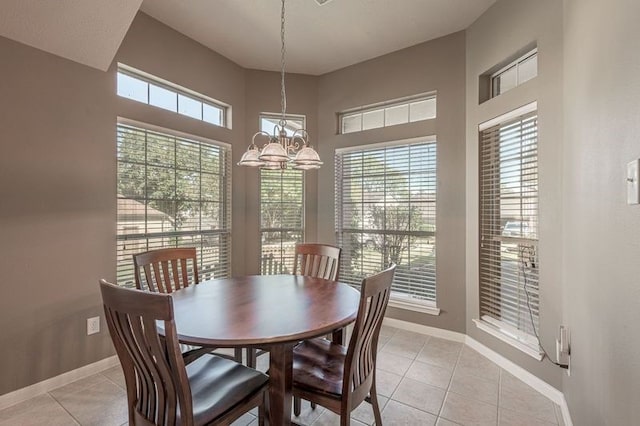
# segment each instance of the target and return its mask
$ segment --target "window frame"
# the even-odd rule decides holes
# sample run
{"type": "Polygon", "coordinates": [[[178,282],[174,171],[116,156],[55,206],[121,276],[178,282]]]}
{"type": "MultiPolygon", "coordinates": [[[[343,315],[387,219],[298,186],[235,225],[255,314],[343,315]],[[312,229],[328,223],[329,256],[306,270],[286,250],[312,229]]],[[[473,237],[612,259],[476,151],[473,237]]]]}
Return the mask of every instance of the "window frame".
{"type": "Polygon", "coordinates": [[[489,79],[489,100],[509,91],[534,78],[539,74],[537,72],[538,68],[536,65],[536,74],[532,77],[524,81],[521,81],[520,76],[520,65],[535,56],[537,61],[538,49],[536,47],[502,67],[498,70],[490,74],[489,79]],[[496,93],[496,88],[494,83],[502,74],[515,67],[516,73],[516,82],[515,86],[499,93],[496,93]]]}
{"type": "MultiPolygon", "coordinates": [[[[434,244],[432,252],[434,257],[433,270],[434,283],[432,287],[435,294],[434,300],[420,300],[407,295],[392,291],[389,304],[393,307],[434,315],[440,315],[440,310],[437,305],[437,257],[436,253],[437,247],[437,155],[437,139],[435,135],[431,135],[422,137],[372,144],[336,149],[335,156],[336,165],[335,170],[336,187],[335,192],[335,225],[336,241],[343,246],[343,255],[341,262],[345,261],[344,244],[341,244],[342,236],[347,228],[343,227],[343,205],[341,188],[343,180],[341,173],[342,166],[338,166],[339,158],[348,153],[373,151],[395,147],[399,148],[412,145],[435,144],[435,173],[434,180],[435,198],[432,202],[434,207],[433,219],[435,231],[416,231],[411,234],[420,237],[433,236],[434,244]]],[[[359,286],[361,280],[347,280],[341,272],[341,281],[348,282],[355,287],[359,286]]],[[[347,231],[347,233],[359,233],[354,231],[347,231]]],[[[388,231],[393,234],[399,231],[388,231]]],[[[360,233],[363,234],[364,224],[360,233]]]]}
{"type": "Polygon", "coordinates": [[[125,75],[138,81],[143,82],[147,85],[147,98],[146,102],[131,98],[120,94],[118,86],[115,90],[118,96],[171,112],[216,126],[231,129],[231,106],[227,104],[192,90],[122,63],[118,63],[116,76],[125,75]],[[152,85],[175,94],[175,110],[156,105],[151,103],[151,87],[152,85]],[[200,118],[194,117],[186,113],[180,112],[180,98],[181,96],[200,103],[200,118]],[[220,125],[205,119],[205,106],[211,107],[220,110],[220,125]]]}
{"type": "MultiPolygon", "coordinates": [[[[285,254],[286,249],[284,248],[283,241],[280,242],[280,257],[275,261],[280,264],[275,266],[280,270],[266,270],[265,267],[266,258],[263,250],[263,234],[269,232],[300,232],[300,240],[295,242],[305,242],[306,214],[306,177],[304,171],[288,168],[285,170],[277,170],[259,169],[259,217],[260,247],[260,274],[286,273],[288,271],[293,272],[293,257],[295,253],[295,247],[290,248],[291,253],[291,258],[285,254]],[[263,228],[263,184],[265,175],[271,175],[276,176],[279,172],[281,175],[281,190],[285,178],[283,173],[299,174],[301,179],[299,183],[301,191],[301,212],[302,214],[300,218],[301,228],[280,227],[272,228],[263,228]],[[285,262],[291,261],[290,265],[285,262]]],[[[262,129],[262,119],[279,121],[283,115],[276,113],[264,112],[259,114],[258,123],[259,129],[270,134],[273,133],[273,129],[262,129]]],[[[299,114],[287,114],[285,118],[289,121],[300,121],[302,130],[306,128],[306,116],[299,114]]]]}
{"type": "Polygon", "coordinates": [[[434,91],[396,99],[370,104],[355,108],[351,108],[338,113],[338,134],[347,134],[405,124],[428,120],[437,118],[437,92],[434,91]],[[431,100],[435,102],[434,116],[430,117],[412,120],[411,117],[411,105],[416,103],[431,100]],[[406,121],[387,124],[387,109],[407,106],[406,121]],[[364,128],[364,118],[365,114],[377,113],[375,112],[382,112],[382,125],[364,128]],[[345,131],[344,119],[355,118],[359,116],[360,128],[357,130],[345,131]]]}
{"type": "MultiPolygon", "coordinates": [[[[203,171],[200,163],[196,173],[201,177],[203,173],[217,176],[219,185],[222,192],[217,200],[209,200],[203,197],[201,179],[199,185],[200,190],[197,202],[218,202],[222,203],[220,208],[219,229],[203,230],[202,216],[198,224],[201,229],[181,231],[177,230],[156,232],[149,230],[149,209],[156,210],[147,204],[151,198],[145,188],[143,197],[121,197],[116,183],[117,200],[130,200],[138,203],[142,202],[145,207],[144,228],[141,232],[125,234],[120,234],[120,226],[123,222],[119,220],[120,211],[117,207],[116,226],[116,273],[119,285],[134,286],[133,264],[131,254],[145,251],[155,248],[152,243],[154,239],[176,238],[176,244],[170,247],[182,247],[186,245],[179,245],[178,237],[200,237],[200,245],[195,244],[198,255],[198,267],[201,280],[212,278],[222,278],[231,276],[232,270],[232,168],[231,164],[232,154],[232,148],[230,144],[196,136],[149,124],[129,119],[118,117],[116,127],[116,177],[120,180],[120,134],[123,128],[130,129],[144,135],[145,141],[144,163],[137,163],[144,167],[146,177],[146,169],[149,165],[158,167],[147,160],[148,151],[146,146],[149,133],[155,134],[162,138],[174,139],[174,144],[182,143],[197,144],[199,156],[203,155],[201,146],[212,146],[216,148],[220,158],[220,173],[203,171]],[[203,250],[206,246],[204,240],[208,236],[219,240],[220,254],[224,257],[225,263],[221,270],[208,268],[203,250]],[[139,247],[132,251],[121,254],[120,244],[126,246],[127,241],[144,242],[144,247],[139,247]],[[120,276],[127,273],[128,269],[131,281],[124,283],[120,276]],[[119,272],[122,267],[128,268],[123,272],[119,272]]],[[[173,171],[183,170],[174,163],[173,171]]],[[[123,163],[134,164],[130,160],[123,163]]],[[[163,247],[168,246],[163,243],[163,247]]],[[[122,213],[127,214],[126,210],[122,213]]]]}
{"type": "Polygon", "coordinates": [[[539,327],[540,306],[539,257],[538,253],[539,241],[539,230],[538,125],[537,102],[532,102],[479,125],[478,175],[479,201],[478,221],[479,225],[478,258],[478,298],[479,319],[473,320],[477,327],[524,352],[536,359],[541,360],[542,356],[536,334],[539,327]],[[505,143],[511,145],[515,139],[521,145],[516,158],[521,160],[518,180],[520,184],[520,201],[516,216],[522,218],[526,216],[535,222],[535,227],[520,227],[521,233],[527,230],[526,235],[504,235],[504,229],[509,223],[508,213],[502,212],[509,207],[502,206],[502,174],[508,174],[502,168],[499,156],[488,165],[483,157],[487,150],[497,153],[503,148],[501,139],[492,135],[516,125],[524,126],[525,121],[535,119],[535,143],[533,154],[527,151],[527,156],[535,155],[535,162],[522,163],[523,155],[522,149],[523,134],[520,128],[517,139],[510,135],[505,143]],[[519,263],[515,281],[512,273],[508,278],[507,290],[515,284],[518,289],[522,289],[516,302],[511,301],[505,306],[502,301],[505,295],[495,295],[497,284],[486,281],[494,279],[500,280],[498,271],[502,272],[510,247],[515,244],[518,248],[515,253],[515,262],[519,263]],[[530,306],[537,314],[538,321],[530,325],[531,333],[511,321],[495,317],[485,308],[490,304],[499,305],[498,311],[507,308],[507,315],[513,315],[512,309],[519,312],[523,309],[525,320],[531,322],[528,316],[530,306]],[[523,264],[521,246],[533,247],[536,266],[523,264]],[[535,270],[535,275],[521,277],[520,268],[535,270]],[[498,246],[499,259],[495,259],[496,248],[484,247],[487,241],[498,246]],[[535,185],[535,192],[527,186],[526,196],[523,194],[523,185],[535,185]],[[530,301],[526,291],[535,295],[535,307],[530,301]],[[534,208],[535,214],[530,213],[531,199],[535,199],[534,208]],[[482,201],[486,197],[499,197],[497,201],[482,201]],[[526,176],[523,178],[522,166],[527,168],[526,176]],[[486,148],[485,143],[498,145],[486,148]],[[496,182],[500,182],[500,188],[496,189],[496,182]],[[531,175],[530,169],[535,169],[535,174],[531,175]],[[504,225],[497,228],[503,221],[507,221],[504,225]],[[530,290],[525,290],[525,281],[530,290]],[[494,224],[486,224],[488,219],[494,224]],[[530,206],[525,209],[523,205],[530,206]]]}

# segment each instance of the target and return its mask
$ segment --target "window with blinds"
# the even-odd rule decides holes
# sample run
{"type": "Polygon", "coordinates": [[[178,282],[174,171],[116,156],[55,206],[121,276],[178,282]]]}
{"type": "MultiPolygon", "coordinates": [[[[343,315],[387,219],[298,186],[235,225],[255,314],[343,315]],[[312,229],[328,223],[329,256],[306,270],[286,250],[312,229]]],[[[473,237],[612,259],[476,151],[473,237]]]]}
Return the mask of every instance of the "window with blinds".
{"type": "MultiPolygon", "coordinates": [[[[261,256],[261,275],[292,273],[293,271],[296,244],[304,241],[304,173],[300,170],[287,169],[281,170],[274,170],[260,169],[260,176],[261,256]]],[[[273,133],[274,126],[279,123],[280,116],[273,114],[261,114],[260,119],[260,129],[268,133],[273,133]]],[[[296,130],[304,128],[304,116],[287,116],[287,123],[284,130],[291,136],[296,130]]]]}
{"type": "Polygon", "coordinates": [[[493,124],[480,131],[480,309],[481,319],[497,327],[530,346],[537,348],[536,332],[539,319],[539,305],[538,214],[537,111],[533,110],[510,118],[493,120],[493,124]]]}
{"type": "Polygon", "coordinates": [[[197,247],[200,279],[206,279],[230,276],[230,232],[231,228],[230,193],[230,149],[226,145],[202,142],[120,123],[117,128],[117,283],[128,286],[134,286],[134,274],[132,254],[165,247],[197,247]]]}
{"type": "Polygon", "coordinates": [[[410,304],[435,306],[436,296],[436,228],[437,146],[435,140],[423,140],[412,143],[403,142],[376,147],[338,150],[335,157],[336,207],[336,230],[338,244],[343,248],[340,270],[340,280],[358,286],[362,279],[383,269],[393,262],[398,264],[392,289],[392,299],[410,304]]]}

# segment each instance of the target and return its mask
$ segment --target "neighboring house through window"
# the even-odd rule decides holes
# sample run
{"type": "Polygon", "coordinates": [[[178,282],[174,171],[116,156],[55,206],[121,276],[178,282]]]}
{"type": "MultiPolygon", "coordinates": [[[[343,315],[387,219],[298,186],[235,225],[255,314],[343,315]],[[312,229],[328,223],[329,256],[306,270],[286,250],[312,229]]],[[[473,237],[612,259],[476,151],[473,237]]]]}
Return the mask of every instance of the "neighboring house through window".
{"type": "Polygon", "coordinates": [[[117,283],[129,286],[135,285],[132,254],[165,247],[196,247],[198,256],[200,279],[230,277],[230,239],[231,223],[230,200],[230,149],[227,144],[193,139],[122,122],[117,127],[117,283]]]}

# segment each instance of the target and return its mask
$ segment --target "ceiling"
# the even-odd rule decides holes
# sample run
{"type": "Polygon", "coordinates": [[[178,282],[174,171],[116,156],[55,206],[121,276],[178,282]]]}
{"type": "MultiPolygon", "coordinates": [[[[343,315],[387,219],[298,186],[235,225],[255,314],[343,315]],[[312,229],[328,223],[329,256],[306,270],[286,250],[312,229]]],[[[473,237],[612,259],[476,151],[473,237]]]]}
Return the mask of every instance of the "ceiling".
{"type": "MultiPolygon", "coordinates": [[[[101,70],[108,69],[138,9],[239,64],[246,68],[280,70],[280,0],[143,0],[59,0],[53,1],[31,0],[3,0],[0,16],[0,35],[34,47],[101,70]]],[[[496,0],[330,0],[321,6],[314,0],[290,0],[286,5],[286,71],[291,72],[319,75],[464,29],[482,14],[496,0]]]]}

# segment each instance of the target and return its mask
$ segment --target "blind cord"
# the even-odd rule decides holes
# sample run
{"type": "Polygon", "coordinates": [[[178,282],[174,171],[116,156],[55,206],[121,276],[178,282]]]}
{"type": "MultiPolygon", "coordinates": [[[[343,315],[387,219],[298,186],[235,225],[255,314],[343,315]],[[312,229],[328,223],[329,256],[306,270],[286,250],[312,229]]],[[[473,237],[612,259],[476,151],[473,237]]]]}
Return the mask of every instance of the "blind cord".
{"type": "Polygon", "coordinates": [[[568,365],[559,363],[553,360],[543,346],[535,325],[533,313],[531,305],[530,296],[527,286],[528,286],[527,274],[526,271],[527,263],[525,260],[525,251],[530,260],[531,267],[535,268],[535,255],[533,252],[533,248],[529,246],[520,247],[520,261],[524,282],[524,289],[526,297],[527,305],[530,317],[532,328],[535,336],[538,341],[539,346],[542,350],[545,358],[553,364],[564,369],[568,369],[568,365]]]}

